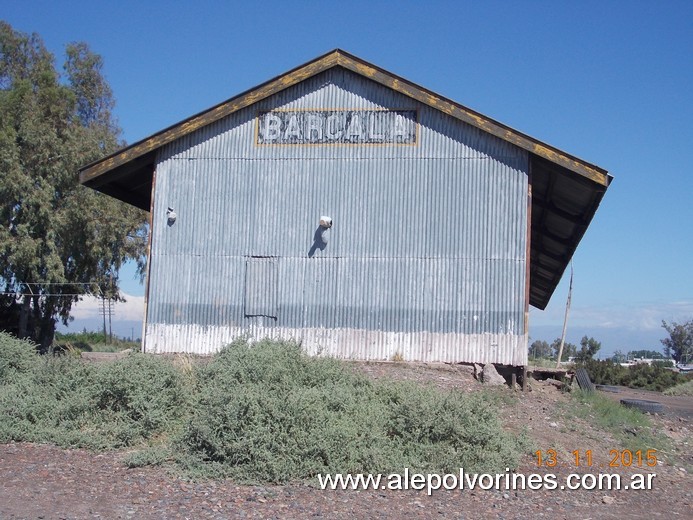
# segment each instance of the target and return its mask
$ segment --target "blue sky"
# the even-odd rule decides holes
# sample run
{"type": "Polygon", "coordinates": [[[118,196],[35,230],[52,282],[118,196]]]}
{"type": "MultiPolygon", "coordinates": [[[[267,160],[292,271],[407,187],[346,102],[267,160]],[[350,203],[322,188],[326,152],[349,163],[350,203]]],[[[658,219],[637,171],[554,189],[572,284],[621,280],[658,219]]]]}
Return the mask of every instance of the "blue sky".
{"type": "MultiPolygon", "coordinates": [[[[311,2],[193,2],[1,1],[0,16],[22,32],[38,32],[62,64],[64,44],[83,40],[105,59],[105,72],[117,100],[116,112],[125,139],[132,143],[338,47],[607,170],[616,177],[574,257],[575,279],[568,339],[576,343],[585,334],[602,340],[605,353],[620,348],[660,348],[661,320],[693,320],[693,168],[693,2],[586,1],[580,2],[545,1],[311,2]]],[[[567,291],[567,279],[563,279],[546,311],[531,310],[531,337],[550,341],[560,334],[567,291]]],[[[123,273],[123,291],[139,297],[143,291],[129,273],[123,273]]]]}

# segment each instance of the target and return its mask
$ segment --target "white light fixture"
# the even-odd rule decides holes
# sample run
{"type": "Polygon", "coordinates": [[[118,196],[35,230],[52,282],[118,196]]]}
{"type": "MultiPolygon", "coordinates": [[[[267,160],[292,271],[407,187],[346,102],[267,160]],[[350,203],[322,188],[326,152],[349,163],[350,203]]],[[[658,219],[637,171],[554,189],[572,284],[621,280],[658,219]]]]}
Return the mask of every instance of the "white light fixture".
{"type": "Polygon", "coordinates": [[[321,216],[320,219],[319,224],[321,227],[328,228],[328,229],[332,227],[333,223],[332,218],[331,218],[327,216],[321,216]]]}

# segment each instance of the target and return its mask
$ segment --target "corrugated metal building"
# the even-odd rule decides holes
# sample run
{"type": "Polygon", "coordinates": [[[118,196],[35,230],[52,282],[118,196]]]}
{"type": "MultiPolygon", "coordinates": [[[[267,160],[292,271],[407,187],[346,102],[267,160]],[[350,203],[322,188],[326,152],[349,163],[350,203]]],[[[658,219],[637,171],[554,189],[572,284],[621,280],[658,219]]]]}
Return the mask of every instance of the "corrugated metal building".
{"type": "Polygon", "coordinates": [[[212,353],[240,335],[300,340],[308,352],[354,359],[496,363],[523,367],[527,361],[527,321],[529,304],[544,309],[611,180],[606,171],[547,145],[338,49],[82,169],[80,182],[151,212],[151,238],[143,349],[149,352],[212,353]]]}

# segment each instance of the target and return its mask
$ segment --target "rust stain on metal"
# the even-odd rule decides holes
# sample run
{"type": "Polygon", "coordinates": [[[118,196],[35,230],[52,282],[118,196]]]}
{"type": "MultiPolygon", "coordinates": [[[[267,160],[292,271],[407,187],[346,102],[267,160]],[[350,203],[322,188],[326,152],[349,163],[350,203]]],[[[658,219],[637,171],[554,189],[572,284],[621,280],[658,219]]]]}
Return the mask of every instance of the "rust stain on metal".
{"type": "Polygon", "coordinates": [[[608,176],[605,172],[601,172],[583,163],[559,153],[549,148],[541,143],[535,143],[532,149],[527,150],[549,160],[581,175],[597,183],[606,187],[610,184],[608,176]]]}
{"type": "Polygon", "coordinates": [[[363,63],[359,63],[347,58],[340,55],[340,60],[339,58],[338,64],[343,66],[366,77],[373,78],[377,73],[376,69],[370,66],[363,63]]]}

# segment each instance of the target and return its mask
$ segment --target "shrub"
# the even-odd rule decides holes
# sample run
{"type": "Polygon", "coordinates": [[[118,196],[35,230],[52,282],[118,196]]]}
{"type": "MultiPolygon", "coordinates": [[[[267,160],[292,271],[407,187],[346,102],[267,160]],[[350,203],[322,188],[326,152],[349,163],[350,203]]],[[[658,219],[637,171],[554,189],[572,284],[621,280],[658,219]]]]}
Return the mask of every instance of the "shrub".
{"type": "Polygon", "coordinates": [[[63,446],[78,446],[98,449],[133,445],[170,431],[186,412],[185,402],[187,393],[180,383],[180,378],[170,363],[163,359],[138,355],[132,355],[119,361],[102,365],[84,363],[78,358],[69,357],[35,356],[22,377],[3,381],[0,387],[0,442],[16,441],[50,442],[63,446]]]}
{"type": "Polygon", "coordinates": [[[595,360],[589,360],[583,363],[594,383],[598,384],[627,386],[633,388],[641,388],[650,390],[661,391],[686,381],[687,377],[663,366],[655,364],[651,365],[643,363],[625,367],[608,360],[599,361],[595,360]]]}
{"type": "Polygon", "coordinates": [[[185,463],[192,472],[207,476],[228,476],[246,480],[278,482],[283,480],[308,477],[325,467],[355,470],[376,460],[384,441],[378,438],[382,429],[384,406],[362,397],[372,391],[372,383],[363,376],[358,376],[350,372],[343,363],[329,359],[312,359],[305,356],[296,344],[263,342],[251,347],[239,340],[219,353],[200,376],[202,383],[194,411],[179,442],[180,451],[186,454],[185,463]],[[364,424],[373,424],[373,429],[364,428],[364,424]]]}
{"type": "Polygon", "coordinates": [[[353,372],[344,363],[330,359],[308,358],[296,344],[265,342],[250,346],[240,340],[222,351],[206,369],[195,410],[178,442],[176,452],[181,454],[180,460],[193,475],[232,477],[242,481],[283,482],[311,478],[319,473],[400,472],[405,468],[435,471],[466,469],[500,470],[516,464],[524,444],[504,432],[487,399],[457,392],[448,394],[411,384],[374,382],[353,372]]]}
{"type": "Polygon", "coordinates": [[[693,378],[691,380],[668,389],[663,392],[665,395],[680,396],[693,396],[693,378]]]}
{"type": "Polygon", "coordinates": [[[173,427],[187,412],[187,402],[189,395],[183,384],[182,377],[170,361],[164,358],[143,354],[132,354],[120,360],[100,366],[94,395],[95,403],[102,426],[110,430],[110,435],[121,445],[130,445],[139,440],[150,438],[173,427]]]}
{"type": "Polygon", "coordinates": [[[519,452],[527,448],[524,437],[513,439],[504,432],[496,411],[495,403],[489,395],[480,393],[466,394],[459,391],[444,392],[431,388],[409,383],[391,385],[388,403],[388,435],[403,452],[406,457],[405,466],[427,471],[442,472],[453,472],[462,467],[469,471],[499,471],[516,463],[519,452]]]}
{"type": "Polygon", "coordinates": [[[98,445],[98,438],[81,435],[93,414],[93,399],[94,367],[77,362],[70,358],[36,357],[30,370],[24,373],[22,378],[0,386],[0,441],[14,440],[18,441],[53,442],[59,445],[89,445],[93,441],[98,445]]]}
{"type": "Polygon", "coordinates": [[[0,383],[13,381],[30,371],[37,359],[36,346],[28,341],[18,339],[10,334],[0,331],[0,383]]]}
{"type": "Polygon", "coordinates": [[[572,394],[572,401],[580,406],[564,407],[565,416],[569,417],[574,414],[593,423],[603,431],[611,433],[622,443],[623,447],[629,449],[634,453],[639,450],[644,452],[650,449],[665,450],[668,446],[667,438],[652,428],[652,421],[648,416],[635,409],[625,407],[618,402],[607,397],[598,392],[587,392],[579,390],[572,394]]]}
{"type": "Polygon", "coordinates": [[[265,341],[252,346],[243,341],[236,342],[204,364],[188,358],[172,359],[134,353],[120,360],[98,366],[71,356],[37,356],[29,344],[2,337],[0,356],[4,376],[0,380],[0,442],[15,441],[51,442],[63,446],[78,446],[100,449],[135,445],[144,449],[127,457],[129,465],[140,465],[176,461],[189,476],[232,477],[240,481],[283,482],[309,479],[320,473],[400,473],[405,469],[448,473],[462,467],[469,471],[500,471],[516,465],[522,452],[528,448],[523,437],[505,433],[496,414],[492,394],[445,393],[411,383],[374,381],[339,360],[307,357],[296,344],[265,341]]]}

